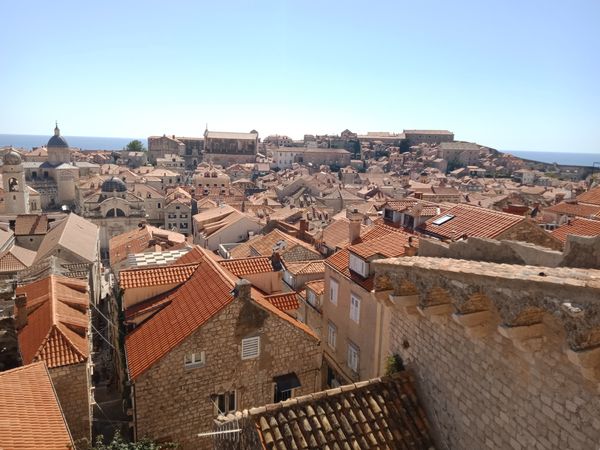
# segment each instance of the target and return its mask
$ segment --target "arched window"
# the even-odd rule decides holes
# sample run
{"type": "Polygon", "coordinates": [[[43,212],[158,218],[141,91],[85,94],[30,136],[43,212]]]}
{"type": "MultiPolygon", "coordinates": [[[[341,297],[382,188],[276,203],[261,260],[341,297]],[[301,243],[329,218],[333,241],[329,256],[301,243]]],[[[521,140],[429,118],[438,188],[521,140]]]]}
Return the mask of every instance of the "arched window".
{"type": "Polygon", "coordinates": [[[107,212],[106,217],[125,217],[125,215],[124,211],[119,208],[115,208],[111,209],[107,212]]]}

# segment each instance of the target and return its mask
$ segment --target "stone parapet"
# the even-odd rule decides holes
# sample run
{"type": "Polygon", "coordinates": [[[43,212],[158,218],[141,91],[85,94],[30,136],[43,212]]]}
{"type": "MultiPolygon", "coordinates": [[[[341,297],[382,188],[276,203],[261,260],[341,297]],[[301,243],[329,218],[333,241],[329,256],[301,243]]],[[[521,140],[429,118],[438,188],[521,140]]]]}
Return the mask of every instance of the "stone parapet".
{"type": "MultiPolygon", "coordinates": [[[[567,347],[574,355],[600,347],[600,270],[513,265],[474,261],[427,257],[406,257],[373,262],[376,269],[376,290],[392,290],[389,299],[396,309],[409,316],[414,316],[416,309],[423,317],[439,322],[451,316],[454,321],[464,327],[469,337],[487,336],[493,327],[491,316],[498,315],[497,333],[513,342],[516,348],[524,352],[538,352],[545,339],[544,316],[549,315],[560,322],[563,328],[567,347]]],[[[584,369],[588,378],[599,372],[581,364],[579,358],[573,357],[569,359],[584,369]]],[[[593,368],[600,369],[599,361],[593,368]]]]}

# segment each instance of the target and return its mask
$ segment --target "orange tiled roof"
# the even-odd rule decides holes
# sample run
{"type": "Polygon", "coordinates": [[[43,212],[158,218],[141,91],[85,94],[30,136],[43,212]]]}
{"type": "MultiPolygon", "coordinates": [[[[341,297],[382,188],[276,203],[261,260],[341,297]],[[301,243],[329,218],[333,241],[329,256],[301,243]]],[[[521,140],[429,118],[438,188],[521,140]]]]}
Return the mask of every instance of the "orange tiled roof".
{"type": "Polygon", "coordinates": [[[286,263],[286,270],[295,275],[305,274],[309,274],[324,273],[324,260],[315,260],[313,261],[306,261],[290,262],[286,263]]]}
{"type": "Polygon", "coordinates": [[[265,450],[272,450],[288,448],[401,449],[432,449],[434,444],[426,414],[418,399],[412,375],[406,372],[400,372],[388,377],[361,382],[295,398],[276,404],[251,409],[243,412],[254,425],[265,450]]]}
{"type": "Polygon", "coordinates": [[[587,236],[600,236],[600,220],[593,220],[582,218],[575,218],[570,220],[570,222],[563,225],[550,233],[562,242],[566,242],[568,235],[587,236]]]}
{"type": "MultiPolygon", "coordinates": [[[[377,224],[361,237],[361,242],[347,247],[339,251],[325,260],[325,264],[336,270],[346,277],[366,290],[371,291],[374,286],[374,277],[372,276],[365,278],[357,274],[349,269],[350,250],[361,257],[366,259],[378,254],[387,257],[396,257],[404,255],[406,245],[408,245],[408,239],[411,235],[399,229],[385,225],[377,224]]],[[[413,236],[413,245],[418,246],[418,241],[416,236],[413,236]]]]}
{"type": "Polygon", "coordinates": [[[289,293],[283,293],[270,295],[263,297],[268,301],[276,307],[282,311],[287,312],[285,311],[296,310],[299,308],[299,303],[295,292],[291,292],[289,293]]]}
{"type": "MultiPolygon", "coordinates": [[[[323,229],[322,241],[328,248],[334,249],[341,246],[343,243],[348,241],[349,233],[349,219],[343,218],[333,222],[323,229]]],[[[361,224],[361,235],[368,228],[361,224]]]]}
{"type": "Polygon", "coordinates": [[[41,235],[46,234],[48,227],[48,217],[44,214],[24,214],[16,216],[15,227],[15,236],[24,235],[41,235]]]}
{"type": "Polygon", "coordinates": [[[306,288],[310,289],[315,292],[316,295],[321,295],[323,294],[325,289],[325,285],[324,280],[314,280],[316,281],[307,282],[305,285],[306,288]]]}
{"type": "Polygon", "coordinates": [[[110,265],[114,265],[126,259],[129,254],[140,253],[151,247],[150,243],[153,239],[158,241],[167,243],[170,249],[182,248],[185,244],[185,236],[180,233],[161,229],[147,225],[142,228],[135,229],[110,238],[109,248],[110,265]]]}
{"type": "Polygon", "coordinates": [[[18,287],[17,294],[27,294],[26,306],[28,317],[27,325],[19,331],[18,338],[22,359],[25,364],[41,360],[45,361],[49,368],[79,363],[85,361],[89,356],[88,328],[89,324],[87,282],[81,280],[53,275],[30,284],[18,287]]]}
{"type": "Polygon", "coordinates": [[[389,234],[354,245],[348,247],[349,251],[364,259],[370,258],[376,255],[380,255],[388,258],[400,256],[404,254],[406,245],[409,245],[409,240],[412,236],[412,245],[418,248],[418,238],[407,233],[398,230],[391,239],[389,234]]]}
{"type": "Polygon", "coordinates": [[[519,223],[526,220],[523,216],[516,215],[470,205],[460,204],[449,209],[437,216],[430,219],[420,226],[419,230],[427,234],[449,239],[459,238],[464,235],[471,237],[494,238],[519,223]],[[447,215],[455,216],[447,221],[439,225],[433,224],[433,222],[447,215]]]}
{"type": "Polygon", "coordinates": [[[126,289],[150,286],[154,286],[172,284],[181,284],[191,277],[199,263],[191,263],[189,264],[179,264],[146,268],[139,268],[122,270],[119,274],[119,280],[121,288],[126,289]]]}
{"type": "Polygon", "coordinates": [[[66,423],[48,372],[43,362],[38,362],[0,373],[0,447],[4,449],[19,450],[65,450],[73,448],[73,442],[66,423]]]}
{"type": "Polygon", "coordinates": [[[310,245],[277,229],[275,229],[265,235],[254,238],[233,248],[230,253],[233,258],[240,258],[257,255],[268,256],[272,255],[274,246],[282,242],[284,247],[280,247],[279,253],[285,260],[285,254],[298,246],[304,247],[307,250],[315,254],[316,257],[321,258],[320,254],[310,245]]]}
{"type": "MultiPolygon", "coordinates": [[[[197,257],[198,267],[188,280],[165,296],[160,296],[166,305],[159,311],[126,337],[125,344],[129,374],[132,379],[137,378],[203,324],[233,301],[232,291],[237,278],[223,267],[204,250],[196,246],[187,256],[191,253],[197,257]]],[[[319,339],[310,328],[287,315],[270,302],[257,289],[251,288],[251,299],[260,306],[313,337],[319,339]]]]}
{"type": "Polygon", "coordinates": [[[270,258],[265,256],[261,256],[259,257],[255,257],[235,259],[223,260],[219,261],[220,265],[228,270],[235,275],[239,277],[246,275],[262,273],[266,273],[274,271],[270,258]]]}
{"type": "Polygon", "coordinates": [[[581,194],[576,197],[577,201],[581,203],[585,203],[600,206],[600,186],[599,186],[581,194]]]}
{"type": "Polygon", "coordinates": [[[549,212],[559,214],[589,218],[596,216],[600,216],[600,206],[579,203],[561,202],[561,203],[554,205],[544,209],[543,212],[549,212]]]}
{"type": "Polygon", "coordinates": [[[18,246],[14,246],[9,250],[0,255],[0,273],[11,272],[16,272],[22,270],[31,266],[36,256],[36,252],[18,246]]]}

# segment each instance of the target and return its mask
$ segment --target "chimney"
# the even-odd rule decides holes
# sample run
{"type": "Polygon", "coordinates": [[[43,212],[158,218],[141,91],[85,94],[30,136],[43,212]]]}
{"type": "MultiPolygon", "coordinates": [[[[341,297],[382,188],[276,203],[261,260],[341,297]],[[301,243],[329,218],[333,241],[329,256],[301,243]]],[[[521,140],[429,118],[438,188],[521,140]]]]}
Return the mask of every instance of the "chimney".
{"type": "Polygon", "coordinates": [[[26,305],[27,295],[25,294],[18,294],[15,299],[15,327],[17,331],[21,330],[27,325],[28,321],[28,317],[26,305]]]}
{"type": "Polygon", "coordinates": [[[349,208],[346,212],[346,216],[349,221],[349,240],[351,244],[357,243],[360,238],[361,225],[363,218],[363,214],[359,213],[357,208],[349,208]]]}
{"type": "Polygon", "coordinates": [[[299,227],[300,235],[302,236],[306,235],[305,234],[308,230],[308,223],[306,219],[302,218],[299,222],[299,227]]]}
{"type": "Polygon", "coordinates": [[[408,238],[408,245],[405,246],[405,256],[412,257],[412,256],[416,256],[418,248],[413,245],[413,238],[412,236],[408,238]]]}
{"type": "Polygon", "coordinates": [[[239,279],[241,280],[236,281],[235,285],[232,291],[233,298],[238,298],[244,300],[250,300],[251,296],[251,284],[248,280],[244,279],[239,279]]]}

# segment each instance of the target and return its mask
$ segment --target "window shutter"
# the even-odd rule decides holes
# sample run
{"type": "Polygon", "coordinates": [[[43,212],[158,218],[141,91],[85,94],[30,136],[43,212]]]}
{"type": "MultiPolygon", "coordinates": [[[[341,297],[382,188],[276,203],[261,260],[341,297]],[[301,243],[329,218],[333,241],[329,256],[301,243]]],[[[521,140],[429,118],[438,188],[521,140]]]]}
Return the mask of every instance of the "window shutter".
{"type": "Polygon", "coordinates": [[[248,338],[242,340],[242,352],[241,356],[242,360],[256,358],[260,355],[260,337],[258,336],[256,337],[248,338]]]}

